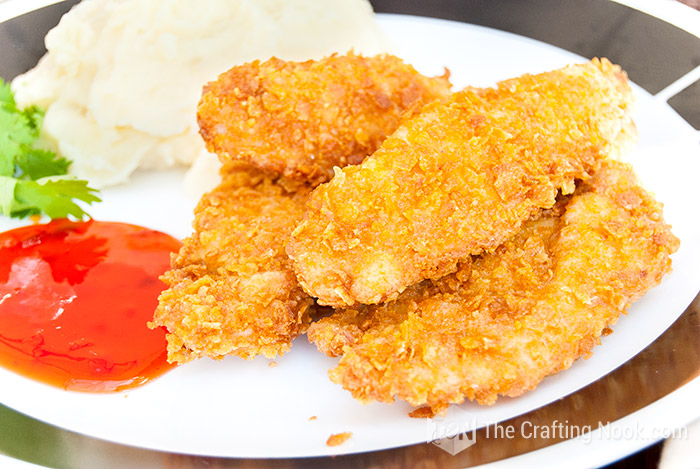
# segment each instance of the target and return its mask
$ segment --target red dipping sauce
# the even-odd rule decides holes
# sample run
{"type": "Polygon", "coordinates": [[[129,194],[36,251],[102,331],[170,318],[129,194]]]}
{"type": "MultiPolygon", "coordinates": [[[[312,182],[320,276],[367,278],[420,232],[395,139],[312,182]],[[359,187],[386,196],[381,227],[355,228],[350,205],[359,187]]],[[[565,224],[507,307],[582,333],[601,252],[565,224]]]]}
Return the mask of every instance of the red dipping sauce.
{"type": "Polygon", "coordinates": [[[181,242],[166,234],[130,224],[97,221],[75,222],[63,219],[40,225],[34,225],[0,233],[0,365],[28,377],[69,390],[97,392],[116,391],[137,386],[173,367],[167,363],[165,332],[162,328],[151,330],[147,326],[158,303],[158,295],[166,286],[157,278],[170,267],[170,253],[180,249],[181,242]]]}

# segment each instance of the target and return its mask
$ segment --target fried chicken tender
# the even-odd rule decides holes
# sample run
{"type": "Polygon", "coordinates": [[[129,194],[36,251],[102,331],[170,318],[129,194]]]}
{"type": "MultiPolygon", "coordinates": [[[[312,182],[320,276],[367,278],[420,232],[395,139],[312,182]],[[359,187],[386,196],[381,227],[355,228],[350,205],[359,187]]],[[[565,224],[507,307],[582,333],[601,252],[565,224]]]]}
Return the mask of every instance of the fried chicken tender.
{"type": "Polygon", "coordinates": [[[401,114],[408,109],[449,95],[450,85],[447,71],[443,77],[427,78],[398,58],[390,55],[363,57],[350,53],[344,56],[334,55],[317,61],[289,62],[274,58],[262,63],[258,61],[234,67],[206,86],[198,110],[200,131],[209,151],[217,154],[222,161],[233,159],[246,161],[261,168],[315,184],[327,181],[333,176],[333,167],[359,163],[378,148],[382,141],[398,127],[401,114]]]}
{"type": "Polygon", "coordinates": [[[224,166],[222,183],[212,191],[203,196],[195,210],[194,233],[184,241],[183,247],[171,260],[172,269],[162,277],[168,287],[160,296],[151,327],[164,326],[168,329],[168,360],[182,363],[204,356],[220,358],[228,354],[248,359],[260,354],[270,358],[288,351],[294,338],[305,331],[309,322],[309,309],[313,302],[298,284],[284,249],[286,239],[303,215],[305,202],[311,189],[261,172],[257,168],[238,162],[224,166]]]}
{"type": "Polygon", "coordinates": [[[511,236],[540,209],[553,207],[557,192],[572,193],[575,179],[585,179],[614,148],[619,134],[629,131],[632,96],[625,73],[608,61],[594,61],[536,75],[528,75],[500,82],[497,88],[486,90],[469,89],[453,94],[448,102],[436,101],[425,106],[420,113],[408,119],[362,164],[338,170],[330,183],[319,186],[309,198],[307,215],[293,233],[287,248],[302,287],[320,303],[337,307],[357,303],[372,304],[393,299],[405,288],[424,279],[435,279],[456,270],[458,262],[472,255],[493,250],[511,236]]]}
{"type": "Polygon", "coordinates": [[[377,148],[383,139],[397,127],[401,113],[426,101],[447,97],[450,86],[447,77],[426,78],[394,56],[366,58],[350,54],[301,63],[286,62],[276,59],[235,67],[207,86],[197,112],[202,133],[210,150],[217,152],[225,164],[223,184],[202,198],[195,212],[194,233],[172,261],[172,269],[163,276],[169,288],[161,294],[153,325],[167,327],[169,360],[181,362],[204,356],[219,358],[229,354],[249,358],[259,354],[271,358],[288,350],[293,339],[304,332],[309,322],[309,309],[314,301],[299,286],[284,249],[287,238],[304,213],[306,200],[312,187],[331,176],[333,166],[357,163],[377,148]]]}
{"type": "Polygon", "coordinates": [[[396,396],[415,406],[428,405],[436,412],[442,412],[449,404],[462,402],[465,398],[492,405],[499,395],[517,396],[536,387],[544,377],[569,368],[576,359],[589,356],[593,347],[631,303],[660,282],[663,275],[670,270],[670,256],[680,244],[662,218],[662,206],[640,187],[629,166],[610,160],[565,203],[561,203],[525,224],[519,233],[494,251],[464,262],[456,272],[436,281],[428,280],[405,290],[396,302],[342,310],[311,325],[307,335],[326,355],[343,357],[329,376],[363,402],[376,401],[391,402],[396,396]]]}

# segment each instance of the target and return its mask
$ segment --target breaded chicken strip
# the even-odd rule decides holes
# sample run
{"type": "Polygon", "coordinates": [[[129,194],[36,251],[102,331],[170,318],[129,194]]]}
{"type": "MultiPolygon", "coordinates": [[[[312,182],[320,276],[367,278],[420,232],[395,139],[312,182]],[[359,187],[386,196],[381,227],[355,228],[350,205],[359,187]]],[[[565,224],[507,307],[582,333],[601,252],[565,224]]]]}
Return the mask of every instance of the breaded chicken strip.
{"type": "Polygon", "coordinates": [[[168,327],[169,360],[181,362],[204,356],[219,358],[228,354],[249,358],[261,354],[270,358],[288,351],[293,339],[304,331],[309,322],[308,309],[313,302],[302,290],[291,270],[284,246],[293,228],[302,218],[305,203],[312,186],[331,176],[333,166],[359,162],[378,147],[382,140],[397,127],[402,112],[423,102],[447,96],[450,87],[447,76],[433,79],[424,77],[394,56],[367,58],[351,55],[335,56],[317,62],[289,63],[277,59],[235,67],[207,86],[198,110],[202,133],[210,149],[222,156],[224,182],[201,200],[195,212],[195,232],[172,262],[172,269],[163,276],[169,288],[162,293],[152,325],[168,327]],[[299,178],[293,180],[275,173],[299,178]]]}
{"type": "Polygon", "coordinates": [[[570,367],[577,358],[590,355],[593,347],[628,306],[659,282],[670,269],[670,254],[677,250],[679,243],[662,219],[662,206],[640,187],[629,167],[610,160],[563,205],[558,216],[556,209],[545,211],[539,219],[528,221],[517,235],[500,246],[497,250],[461,264],[457,272],[436,281],[427,280],[406,290],[396,302],[344,310],[311,325],[307,335],[328,356],[343,355],[337,367],[329,372],[332,380],[351,392],[359,401],[393,401],[395,396],[415,406],[429,404],[436,413],[466,398],[484,404],[493,404],[499,395],[517,396],[536,387],[543,378],[570,367]]]}
{"type": "Polygon", "coordinates": [[[364,57],[350,53],[344,56],[334,55],[318,61],[288,62],[274,58],[262,63],[258,61],[234,67],[206,86],[198,108],[200,130],[209,151],[218,154],[221,160],[237,159],[246,161],[261,168],[315,184],[329,180],[333,175],[333,167],[359,163],[376,150],[384,139],[398,127],[401,114],[413,106],[447,97],[450,91],[448,76],[429,78],[418,73],[414,68],[391,55],[364,57]]]}
{"type": "Polygon", "coordinates": [[[302,216],[310,188],[296,184],[282,185],[284,181],[261,172],[256,168],[240,162],[224,166],[223,183],[203,197],[195,210],[194,234],[185,240],[182,249],[171,260],[172,269],[161,277],[169,287],[160,296],[152,327],[165,326],[168,330],[168,360],[182,363],[203,356],[220,358],[228,354],[248,358],[261,354],[270,358],[288,351],[294,338],[305,331],[309,321],[308,311],[313,300],[299,287],[284,249],[285,241],[302,216]]]}
{"type": "Polygon", "coordinates": [[[379,303],[393,298],[406,287],[424,279],[434,279],[456,270],[458,261],[475,254],[491,251],[519,231],[521,224],[541,209],[553,206],[557,192],[572,193],[575,179],[585,179],[610,152],[618,135],[630,124],[629,112],[632,96],[625,74],[607,61],[595,61],[537,75],[527,75],[502,82],[493,90],[466,90],[454,94],[448,102],[431,102],[384,141],[380,149],[360,165],[339,170],[330,182],[317,188],[310,198],[304,220],[295,230],[287,248],[302,287],[321,304],[336,306],[379,303]]]}

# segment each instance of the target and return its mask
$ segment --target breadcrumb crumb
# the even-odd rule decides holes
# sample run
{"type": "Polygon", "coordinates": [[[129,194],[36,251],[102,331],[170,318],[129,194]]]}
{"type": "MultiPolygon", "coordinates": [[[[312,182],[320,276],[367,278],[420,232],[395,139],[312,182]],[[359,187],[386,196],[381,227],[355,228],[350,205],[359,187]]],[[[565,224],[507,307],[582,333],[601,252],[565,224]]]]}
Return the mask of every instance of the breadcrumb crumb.
{"type": "Polygon", "coordinates": [[[430,406],[426,406],[415,409],[407,415],[411,418],[434,418],[435,414],[430,406]]]}
{"type": "Polygon", "coordinates": [[[352,432],[342,432],[344,433],[333,434],[327,439],[326,445],[332,447],[337,446],[342,444],[352,437],[352,432]]]}

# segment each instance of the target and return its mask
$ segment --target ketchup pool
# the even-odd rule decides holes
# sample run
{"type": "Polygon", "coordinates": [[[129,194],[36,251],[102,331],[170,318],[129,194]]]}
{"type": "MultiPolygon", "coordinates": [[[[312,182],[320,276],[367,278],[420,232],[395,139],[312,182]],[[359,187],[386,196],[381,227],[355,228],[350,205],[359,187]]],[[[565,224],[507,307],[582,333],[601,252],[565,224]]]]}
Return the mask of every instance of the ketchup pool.
{"type": "Polygon", "coordinates": [[[170,253],[179,250],[181,243],[167,234],[130,224],[90,220],[78,222],[63,219],[0,233],[0,365],[27,377],[69,390],[95,392],[117,391],[137,386],[173,368],[167,362],[165,329],[150,330],[147,326],[158,303],[158,296],[165,286],[158,277],[170,268],[170,253]]]}

